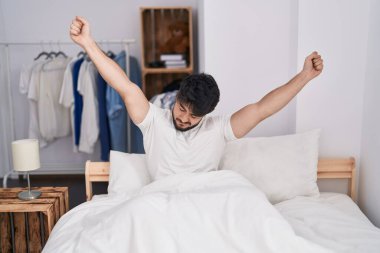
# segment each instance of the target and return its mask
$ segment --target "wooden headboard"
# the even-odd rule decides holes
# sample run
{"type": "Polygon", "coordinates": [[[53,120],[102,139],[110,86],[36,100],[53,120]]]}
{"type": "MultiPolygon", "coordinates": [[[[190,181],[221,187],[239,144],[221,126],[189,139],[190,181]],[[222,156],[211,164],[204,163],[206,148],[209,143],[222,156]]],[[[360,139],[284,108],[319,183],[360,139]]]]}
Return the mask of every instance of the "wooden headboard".
{"type": "MultiPolygon", "coordinates": [[[[318,179],[349,179],[349,186],[348,195],[355,201],[356,197],[355,195],[356,189],[355,160],[352,156],[349,158],[325,158],[319,159],[318,164],[318,171],[317,173],[318,179]]],[[[109,169],[110,165],[109,162],[96,162],[86,161],[85,172],[86,196],[87,201],[91,200],[93,195],[92,188],[92,182],[109,182],[109,169]]]]}

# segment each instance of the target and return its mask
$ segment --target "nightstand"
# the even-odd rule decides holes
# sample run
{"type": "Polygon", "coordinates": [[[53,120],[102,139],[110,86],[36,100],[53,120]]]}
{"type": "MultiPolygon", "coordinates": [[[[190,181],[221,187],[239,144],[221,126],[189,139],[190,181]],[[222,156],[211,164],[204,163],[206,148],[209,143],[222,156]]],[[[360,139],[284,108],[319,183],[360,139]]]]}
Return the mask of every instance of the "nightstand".
{"type": "Polygon", "coordinates": [[[32,187],[31,190],[38,190],[42,192],[41,197],[37,199],[25,201],[18,199],[17,195],[20,191],[27,190],[27,188],[0,188],[0,252],[41,252],[54,226],[60,217],[67,212],[69,208],[68,203],[68,187],[32,187]]]}

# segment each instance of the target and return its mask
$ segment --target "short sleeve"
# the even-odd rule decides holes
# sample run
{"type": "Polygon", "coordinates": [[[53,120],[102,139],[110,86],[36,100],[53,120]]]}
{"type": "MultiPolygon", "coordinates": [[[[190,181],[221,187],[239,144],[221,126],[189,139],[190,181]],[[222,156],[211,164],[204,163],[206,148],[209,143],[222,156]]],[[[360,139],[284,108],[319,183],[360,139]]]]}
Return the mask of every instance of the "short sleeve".
{"type": "Polygon", "coordinates": [[[143,134],[145,134],[149,129],[152,126],[156,112],[156,106],[149,102],[149,109],[147,114],[143,120],[143,121],[138,124],[135,124],[139,127],[143,134]]]}
{"type": "Polygon", "coordinates": [[[19,88],[20,93],[22,94],[26,94],[28,93],[29,85],[31,74],[31,67],[27,66],[23,66],[23,67],[20,73],[19,88]]]}
{"type": "Polygon", "coordinates": [[[85,93],[85,83],[84,85],[85,80],[84,79],[86,78],[85,75],[87,69],[87,65],[88,63],[84,61],[81,65],[79,71],[78,77],[77,90],[79,94],[83,96],[85,93]]]}
{"type": "Polygon", "coordinates": [[[236,140],[238,138],[234,135],[231,123],[231,115],[227,115],[229,116],[222,116],[221,119],[221,123],[222,131],[224,135],[224,137],[227,142],[230,141],[236,140]]]}
{"type": "Polygon", "coordinates": [[[62,86],[60,93],[59,103],[66,107],[70,107],[73,103],[74,101],[73,88],[73,84],[72,67],[69,63],[64,73],[63,81],[62,86]]]}
{"type": "Polygon", "coordinates": [[[28,91],[28,98],[32,100],[37,101],[39,100],[39,87],[40,73],[42,65],[40,66],[36,66],[38,67],[34,68],[31,74],[29,86],[28,91]]]}

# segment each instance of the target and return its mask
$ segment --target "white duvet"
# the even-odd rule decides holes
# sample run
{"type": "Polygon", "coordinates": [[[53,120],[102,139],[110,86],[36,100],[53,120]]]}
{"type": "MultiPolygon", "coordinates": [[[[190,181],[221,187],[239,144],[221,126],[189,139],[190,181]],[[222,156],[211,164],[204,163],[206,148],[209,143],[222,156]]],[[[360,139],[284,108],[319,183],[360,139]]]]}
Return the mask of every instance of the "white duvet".
{"type": "Polygon", "coordinates": [[[316,243],[332,249],[336,252],[349,253],[380,253],[380,229],[374,226],[351,199],[351,198],[344,194],[332,193],[321,193],[320,197],[299,197],[276,204],[275,206],[292,226],[295,231],[295,233],[316,243]]]}
{"type": "Polygon", "coordinates": [[[55,226],[43,252],[113,252],[150,253],[156,252],[169,253],[190,252],[195,253],[252,252],[310,252],[330,252],[317,244],[296,235],[290,225],[267,200],[264,194],[247,180],[233,171],[214,171],[206,173],[181,174],[169,176],[151,183],[135,194],[118,194],[98,199],[82,204],[71,210],[61,218],[55,226]]]}

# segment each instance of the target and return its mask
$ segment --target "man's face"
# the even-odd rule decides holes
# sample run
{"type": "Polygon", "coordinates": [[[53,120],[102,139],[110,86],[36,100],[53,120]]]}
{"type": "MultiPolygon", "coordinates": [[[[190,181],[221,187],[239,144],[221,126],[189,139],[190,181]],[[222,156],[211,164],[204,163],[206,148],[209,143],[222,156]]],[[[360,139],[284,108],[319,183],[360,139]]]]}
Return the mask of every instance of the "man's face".
{"type": "Polygon", "coordinates": [[[173,122],[175,126],[176,129],[180,131],[186,131],[191,129],[197,126],[201,120],[203,118],[198,116],[193,115],[189,107],[181,103],[177,100],[173,108],[172,112],[173,122]]]}

